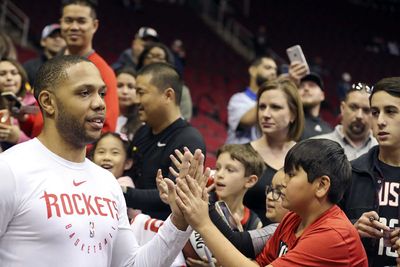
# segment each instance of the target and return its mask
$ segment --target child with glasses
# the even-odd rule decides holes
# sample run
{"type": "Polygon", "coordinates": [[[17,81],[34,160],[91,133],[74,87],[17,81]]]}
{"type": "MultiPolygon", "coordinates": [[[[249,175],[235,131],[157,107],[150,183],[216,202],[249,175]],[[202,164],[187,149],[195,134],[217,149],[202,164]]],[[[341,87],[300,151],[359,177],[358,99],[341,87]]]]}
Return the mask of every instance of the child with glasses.
{"type": "Polygon", "coordinates": [[[266,193],[266,207],[267,207],[265,215],[272,223],[259,229],[241,232],[234,231],[230,229],[213,208],[210,208],[210,218],[216,226],[233,245],[244,255],[249,258],[255,259],[255,258],[262,250],[275,231],[279,223],[289,211],[289,210],[282,206],[282,192],[285,175],[283,168],[276,172],[272,179],[271,185],[267,186],[265,191],[266,193]]]}

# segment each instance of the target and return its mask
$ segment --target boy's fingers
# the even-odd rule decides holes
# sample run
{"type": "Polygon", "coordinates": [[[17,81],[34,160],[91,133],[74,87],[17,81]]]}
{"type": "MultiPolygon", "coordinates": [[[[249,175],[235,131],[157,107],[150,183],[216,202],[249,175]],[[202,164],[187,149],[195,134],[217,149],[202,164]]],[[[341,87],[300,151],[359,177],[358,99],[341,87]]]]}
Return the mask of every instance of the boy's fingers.
{"type": "Polygon", "coordinates": [[[194,197],[200,197],[202,192],[198,185],[196,181],[188,175],[188,176],[185,177],[189,190],[190,190],[194,197]]]}
{"type": "Polygon", "coordinates": [[[171,167],[169,167],[169,170],[172,175],[176,178],[179,177],[179,173],[175,171],[175,169],[171,167]]]}
{"type": "Polygon", "coordinates": [[[189,198],[186,192],[188,191],[183,190],[181,186],[180,188],[179,185],[176,190],[177,194],[179,198],[183,203],[186,206],[190,206],[190,196],[189,198]]]}
{"type": "Polygon", "coordinates": [[[181,151],[177,149],[174,150],[176,156],[177,156],[180,161],[182,161],[183,157],[183,155],[181,151]]]}

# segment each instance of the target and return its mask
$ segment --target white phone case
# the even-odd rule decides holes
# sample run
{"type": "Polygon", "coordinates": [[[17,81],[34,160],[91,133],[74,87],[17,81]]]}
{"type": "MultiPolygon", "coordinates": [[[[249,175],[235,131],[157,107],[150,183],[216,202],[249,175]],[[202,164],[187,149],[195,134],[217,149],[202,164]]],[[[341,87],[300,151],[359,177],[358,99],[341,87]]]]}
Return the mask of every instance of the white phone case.
{"type": "Polygon", "coordinates": [[[309,67],[303,52],[300,45],[294,45],[296,46],[289,47],[286,51],[289,59],[291,63],[295,61],[297,61],[306,65],[308,71],[307,72],[308,75],[309,71],[309,67]]]}

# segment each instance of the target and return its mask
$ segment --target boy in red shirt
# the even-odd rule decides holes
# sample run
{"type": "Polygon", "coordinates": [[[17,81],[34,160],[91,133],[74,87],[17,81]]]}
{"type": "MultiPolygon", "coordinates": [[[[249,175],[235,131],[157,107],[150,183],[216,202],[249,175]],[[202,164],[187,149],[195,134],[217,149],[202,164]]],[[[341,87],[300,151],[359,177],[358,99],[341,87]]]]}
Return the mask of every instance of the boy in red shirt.
{"type": "Polygon", "coordinates": [[[207,203],[201,189],[191,178],[177,179],[177,193],[179,197],[177,202],[187,221],[199,233],[214,256],[222,266],[363,266],[368,267],[367,258],[358,234],[354,227],[336,204],[340,201],[350,181],[351,175],[351,168],[343,150],[338,143],[325,139],[309,139],[296,144],[286,155],[284,168],[286,176],[281,193],[282,206],[292,211],[288,213],[278,227],[272,238],[268,241],[264,249],[257,257],[255,262],[248,259],[239,252],[219,231],[212,223],[208,216],[207,203]]]}

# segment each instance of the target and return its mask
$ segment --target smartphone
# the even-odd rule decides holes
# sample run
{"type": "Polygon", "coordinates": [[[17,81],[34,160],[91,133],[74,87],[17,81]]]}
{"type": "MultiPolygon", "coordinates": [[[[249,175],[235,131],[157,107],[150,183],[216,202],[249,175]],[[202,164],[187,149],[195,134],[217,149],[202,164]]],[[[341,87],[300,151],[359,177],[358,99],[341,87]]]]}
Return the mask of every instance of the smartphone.
{"type": "Polygon", "coordinates": [[[299,62],[305,65],[306,65],[307,70],[307,74],[309,74],[310,73],[308,64],[305,57],[301,47],[300,45],[294,45],[294,46],[287,48],[286,52],[291,63],[292,63],[295,61],[299,62]]]}
{"type": "Polygon", "coordinates": [[[226,203],[223,201],[217,201],[215,204],[216,209],[221,216],[231,229],[234,230],[238,231],[240,230],[237,224],[235,219],[226,203]]]}
{"type": "Polygon", "coordinates": [[[14,115],[17,114],[37,114],[40,110],[41,109],[37,106],[31,105],[23,105],[16,95],[12,92],[4,92],[0,95],[4,98],[11,104],[10,106],[10,110],[14,115]]]}
{"type": "Polygon", "coordinates": [[[0,94],[2,95],[1,96],[7,100],[11,105],[10,109],[14,111],[14,109],[20,110],[22,106],[22,104],[15,94],[12,92],[4,92],[0,94]]]}

